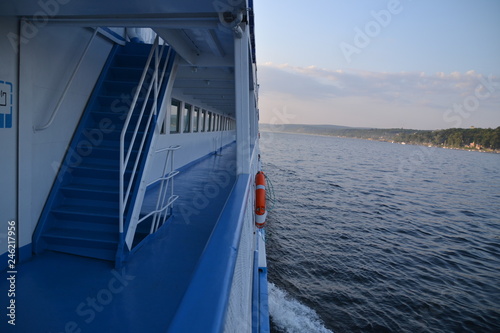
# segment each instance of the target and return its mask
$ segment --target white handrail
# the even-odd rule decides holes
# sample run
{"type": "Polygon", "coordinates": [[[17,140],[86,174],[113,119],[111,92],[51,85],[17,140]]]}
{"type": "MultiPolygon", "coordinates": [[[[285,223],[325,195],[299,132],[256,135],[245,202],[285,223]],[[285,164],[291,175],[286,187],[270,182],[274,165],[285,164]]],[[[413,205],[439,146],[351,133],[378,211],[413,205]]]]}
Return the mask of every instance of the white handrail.
{"type": "Polygon", "coordinates": [[[158,53],[159,37],[157,36],[149,55],[140,80],[121,133],[120,140],[120,170],[119,189],[120,193],[119,208],[119,231],[122,235],[124,231],[124,217],[127,207],[136,173],[141,157],[141,153],[145,143],[153,117],[157,112],[159,90],[163,82],[168,62],[170,61],[171,50],[170,47],[162,69],[161,78],[159,81],[158,76],[159,67],[163,54],[165,43],[163,45],[159,55],[158,53]],[[153,74],[147,89],[141,109],[133,131],[131,140],[125,148],[125,139],[140,93],[142,89],[154,55],[155,61],[153,74]],[[140,144],[138,148],[138,153],[133,163],[132,171],[129,179],[127,188],[125,190],[125,174],[130,162],[131,155],[136,142],[136,139],[140,139],[140,144]],[[143,120],[149,97],[154,87],[154,98],[153,103],[145,124],[144,133],[138,138],[139,130],[143,120]]]}
{"type": "Polygon", "coordinates": [[[58,102],[53,112],[52,113],[50,118],[45,125],[39,127],[33,126],[33,131],[35,132],[44,130],[51,126],[61,106],[74,79],[89,48],[96,35],[97,35],[98,29],[95,29],[93,34],[86,46],[83,53],[80,58],[61,96],[60,97],[58,102]]]}
{"type": "Polygon", "coordinates": [[[163,216],[163,220],[161,221],[163,212],[168,209],[178,197],[173,194],[173,185],[174,179],[172,178],[180,172],[174,170],[174,152],[180,148],[179,144],[177,146],[172,146],[165,149],[161,149],[160,151],[167,151],[167,154],[162,173],[160,190],[159,190],[156,207],[156,213],[154,217],[151,225],[150,234],[156,231],[160,226],[164,224],[167,218],[168,214],[164,213],[163,216]],[[169,181],[171,186],[170,189],[170,196],[167,197],[169,185],[169,181]],[[168,167],[170,170],[169,175],[166,174],[168,167]],[[170,156],[170,167],[168,164],[170,156]]]}

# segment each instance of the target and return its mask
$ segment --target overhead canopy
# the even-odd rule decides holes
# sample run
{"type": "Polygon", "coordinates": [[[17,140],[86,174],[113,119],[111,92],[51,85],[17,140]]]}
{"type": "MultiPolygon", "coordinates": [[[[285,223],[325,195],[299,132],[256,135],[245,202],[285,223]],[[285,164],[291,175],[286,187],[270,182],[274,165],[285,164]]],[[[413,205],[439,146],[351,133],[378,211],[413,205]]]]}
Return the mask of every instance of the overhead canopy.
{"type": "Polygon", "coordinates": [[[234,51],[235,27],[241,22],[252,22],[253,13],[246,0],[236,1],[223,0],[215,1],[185,0],[130,0],[126,1],[112,0],[87,0],[83,1],[65,0],[1,0],[0,5],[0,16],[21,16],[39,26],[54,24],[88,27],[146,27],[151,28],[173,47],[181,58],[174,88],[178,88],[191,97],[199,101],[200,105],[230,116],[234,116],[235,103],[234,82],[234,51]]]}

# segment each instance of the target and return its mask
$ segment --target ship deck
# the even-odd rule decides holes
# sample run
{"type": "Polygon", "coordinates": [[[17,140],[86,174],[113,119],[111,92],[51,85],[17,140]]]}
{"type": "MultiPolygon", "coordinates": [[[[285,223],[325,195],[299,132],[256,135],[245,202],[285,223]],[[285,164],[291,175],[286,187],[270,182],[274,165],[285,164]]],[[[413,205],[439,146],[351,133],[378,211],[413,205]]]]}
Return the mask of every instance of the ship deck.
{"type": "MultiPolygon", "coordinates": [[[[142,246],[133,254],[124,268],[116,270],[111,262],[48,251],[18,265],[15,284],[16,319],[14,328],[5,319],[0,321],[0,332],[132,332],[166,332],[189,285],[201,256],[222,212],[231,204],[228,200],[236,181],[235,161],[236,145],[232,143],[217,154],[210,155],[181,169],[181,173],[175,178],[175,194],[180,195],[174,206],[173,217],[151,237],[151,241],[142,246]]],[[[0,291],[7,292],[10,287],[5,277],[0,280],[0,291]]],[[[154,196],[146,195],[146,206],[153,200],[154,196]]],[[[2,298],[1,307],[5,310],[8,304],[3,304],[7,298],[2,298]]]]}

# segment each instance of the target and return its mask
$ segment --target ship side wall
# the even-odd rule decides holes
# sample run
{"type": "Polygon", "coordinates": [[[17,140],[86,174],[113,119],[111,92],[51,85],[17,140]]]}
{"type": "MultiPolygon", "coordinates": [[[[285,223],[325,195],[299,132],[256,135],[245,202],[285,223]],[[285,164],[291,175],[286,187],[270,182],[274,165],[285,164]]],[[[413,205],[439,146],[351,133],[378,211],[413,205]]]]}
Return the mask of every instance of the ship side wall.
{"type": "MultiPolygon", "coordinates": [[[[202,130],[201,117],[198,121],[198,131],[194,131],[193,121],[195,121],[192,113],[190,130],[187,132],[182,131],[185,127],[185,118],[181,116],[179,125],[180,129],[179,133],[170,133],[168,130],[163,133],[158,134],[155,146],[155,151],[172,146],[180,145],[182,147],[174,153],[174,169],[177,169],[188,164],[196,161],[210,154],[214,154],[221,148],[235,141],[236,136],[234,128],[220,129],[213,131],[202,130]]],[[[149,183],[162,176],[163,166],[165,159],[165,153],[155,154],[151,169],[148,174],[147,181],[149,183]]],[[[195,100],[178,93],[174,92],[171,97],[180,102],[182,110],[185,103],[201,109],[199,110],[212,110],[205,107],[195,100]]],[[[166,115],[164,127],[170,129],[171,110],[170,97],[167,97],[166,103],[166,115]]],[[[162,127],[161,123],[157,131],[162,127]]],[[[209,128],[206,123],[205,129],[209,128]]]]}
{"type": "MultiPolygon", "coordinates": [[[[92,34],[92,30],[79,27],[67,26],[63,27],[49,24],[38,27],[36,31],[29,35],[22,32],[27,30],[27,22],[19,22],[16,18],[12,24],[0,24],[2,30],[10,30],[19,27],[20,35],[17,53],[12,51],[11,41],[0,38],[0,43],[8,43],[8,58],[12,66],[1,65],[0,72],[10,68],[12,78],[18,72],[19,79],[17,83],[18,104],[17,113],[18,120],[17,128],[11,132],[18,131],[18,140],[11,138],[5,141],[9,146],[18,145],[18,164],[14,166],[14,161],[9,162],[8,175],[3,176],[7,180],[11,198],[6,202],[2,202],[2,214],[0,222],[0,234],[7,230],[4,224],[10,219],[16,219],[18,226],[18,243],[22,257],[31,256],[31,237],[53,184],[57,179],[57,173],[88,100],[112,46],[111,42],[98,35],[92,43],[69,89],[53,122],[47,129],[36,131],[33,127],[40,127],[48,122],[92,34]],[[17,171],[17,188],[13,183],[12,176],[17,171]],[[14,214],[17,200],[18,214],[14,214]]],[[[5,246],[1,245],[0,255],[5,254],[5,246]]],[[[9,160],[14,158],[10,152],[9,160]]],[[[5,37],[5,31],[0,34],[5,37]]]]}
{"type": "MultiPolygon", "coordinates": [[[[17,152],[18,136],[18,101],[17,101],[19,82],[18,75],[18,49],[15,43],[12,45],[7,36],[18,35],[18,20],[12,17],[3,18],[0,27],[0,105],[0,152],[0,187],[1,191],[0,210],[0,254],[8,252],[8,229],[14,223],[14,228],[18,227],[17,202],[17,165],[18,156],[17,152]]],[[[7,263],[7,259],[0,261],[0,267],[4,267],[7,263]]],[[[16,239],[11,232],[11,241],[16,239]]]]}

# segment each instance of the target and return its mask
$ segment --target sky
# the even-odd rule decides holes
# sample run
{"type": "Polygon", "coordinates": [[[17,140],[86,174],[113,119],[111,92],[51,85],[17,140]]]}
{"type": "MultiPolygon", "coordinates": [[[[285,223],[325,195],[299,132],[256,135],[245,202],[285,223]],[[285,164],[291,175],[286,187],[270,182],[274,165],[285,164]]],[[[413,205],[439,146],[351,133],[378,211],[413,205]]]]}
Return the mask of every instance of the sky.
{"type": "Polygon", "coordinates": [[[500,126],[500,0],[312,0],[308,1],[284,0],[254,0],[256,28],[256,48],[258,69],[260,121],[264,123],[281,124],[329,124],[358,127],[432,129],[480,127],[493,128],[500,126]]]}

